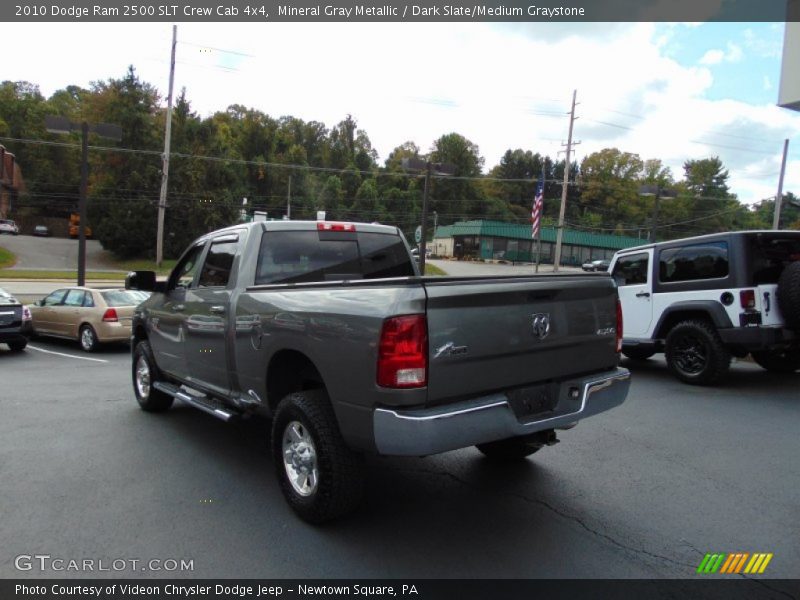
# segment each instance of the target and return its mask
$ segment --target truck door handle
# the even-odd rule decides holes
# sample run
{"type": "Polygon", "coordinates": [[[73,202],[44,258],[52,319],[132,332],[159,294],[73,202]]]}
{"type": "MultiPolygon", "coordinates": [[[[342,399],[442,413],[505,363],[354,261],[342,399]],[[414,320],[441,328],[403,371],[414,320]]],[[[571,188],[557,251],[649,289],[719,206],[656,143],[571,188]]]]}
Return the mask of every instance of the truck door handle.
{"type": "Polygon", "coordinates": [[[209,309],[211,313],[218,314],[223,314],[225,311],[225,307],[222,305],[212,305],[209,309]]]}
{"type": "Polygon", "coordinates": [[[185,310],[185,305],[182,304],[172,305],[172,310],[175,312],[181,312],[185,310]]]}
{"type": "Polygon", "coordinates": [[[651,294],[648,292],[640,292],[636,294],[636,297],[650,297],[651,294]]]}

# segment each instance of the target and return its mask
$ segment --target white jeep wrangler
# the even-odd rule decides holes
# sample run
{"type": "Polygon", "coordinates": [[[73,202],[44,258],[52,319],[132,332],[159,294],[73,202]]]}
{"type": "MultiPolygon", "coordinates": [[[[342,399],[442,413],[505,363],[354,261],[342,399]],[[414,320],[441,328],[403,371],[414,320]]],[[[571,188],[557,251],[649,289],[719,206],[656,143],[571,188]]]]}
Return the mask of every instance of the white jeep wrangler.
{"type": "Polygon", "coordinates": [[[745,231],[722,233],[658,243],[626,249],[615,254],[609,269],[617,283],[623,313],[624,333],[622,353],[630,359],[645,360],[658,352],[664,352],[669,369],[678,379],[691,384],[712,384],[718,382],[728,370],[732,356],[743,358],[750,354],[755,362],[769,371],[788,373],[800,369],[800,231],[745,231]]]}

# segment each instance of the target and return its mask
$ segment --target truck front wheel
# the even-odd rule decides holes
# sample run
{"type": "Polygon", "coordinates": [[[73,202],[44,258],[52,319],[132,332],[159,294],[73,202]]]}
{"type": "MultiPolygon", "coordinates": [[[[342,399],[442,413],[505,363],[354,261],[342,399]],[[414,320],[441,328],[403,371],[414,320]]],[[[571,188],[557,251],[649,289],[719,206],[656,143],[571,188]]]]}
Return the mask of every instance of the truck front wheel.
{"type": "Polygon", "coordinates": [[[288,395],[279,403],[273,419],[271,442],[277,477],[282,491],[291,508],[305,521],[317,524],[339,517],[354,510],[362,500],[364,485],[364,472],[363,457],[347,447],[342,437],[327,394],[322,390],[307,390],[288,395]]]}
{"type": "Polygon", "coordinates": [[[160,378],[160,373],[153,357],[151,348],[147,342],[143,341],[136,345],[133,354],[133,366],[132,371],[133,385],[137,401],[142,409],[149,412],[160,412],[169,409],[173,403],[173,397],[153,387],[160,378]]]}
{"type": "Polygon", "coordinates": [[[729,369],[731,356],[711,323],[700,320],[689,320],[678,323],[670,330],[666,339],[665,355],[668,367],[677,378],[686,383],[698,385],[710,385],[718,382],[729,369]]]}

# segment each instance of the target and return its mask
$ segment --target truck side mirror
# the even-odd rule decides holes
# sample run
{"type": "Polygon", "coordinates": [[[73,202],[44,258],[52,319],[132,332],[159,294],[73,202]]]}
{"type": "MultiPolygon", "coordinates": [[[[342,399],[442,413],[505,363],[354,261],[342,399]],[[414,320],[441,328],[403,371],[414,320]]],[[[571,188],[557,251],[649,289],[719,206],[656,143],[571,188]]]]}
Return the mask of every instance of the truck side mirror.
{"type": "Polygon", "coordinates": [[[156,273],[153,271],[133,271],[128,273],[125,279],[125,289],[132,290],[148,291],[151,292],[156,291],[156,273]]]}

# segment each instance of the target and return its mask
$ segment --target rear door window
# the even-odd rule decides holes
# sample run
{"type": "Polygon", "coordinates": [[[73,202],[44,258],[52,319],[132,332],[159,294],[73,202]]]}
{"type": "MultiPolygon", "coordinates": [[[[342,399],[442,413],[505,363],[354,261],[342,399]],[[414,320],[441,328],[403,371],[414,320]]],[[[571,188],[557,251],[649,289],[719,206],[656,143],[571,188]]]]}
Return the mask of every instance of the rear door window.
{"type": "Polygon", "coordinates": [[[82,307],[84,302],[85,292],[82,290],[70,290],[64,302],[64,306],[77,307],[82,307]]]}
{"type": "Polygon", "coordinates": [[[622,256],[617,261],[612,275],[618,286],[647,284],[647,276],[649,264],[649,256],[647,252],[630,255],[622,256]]]}

